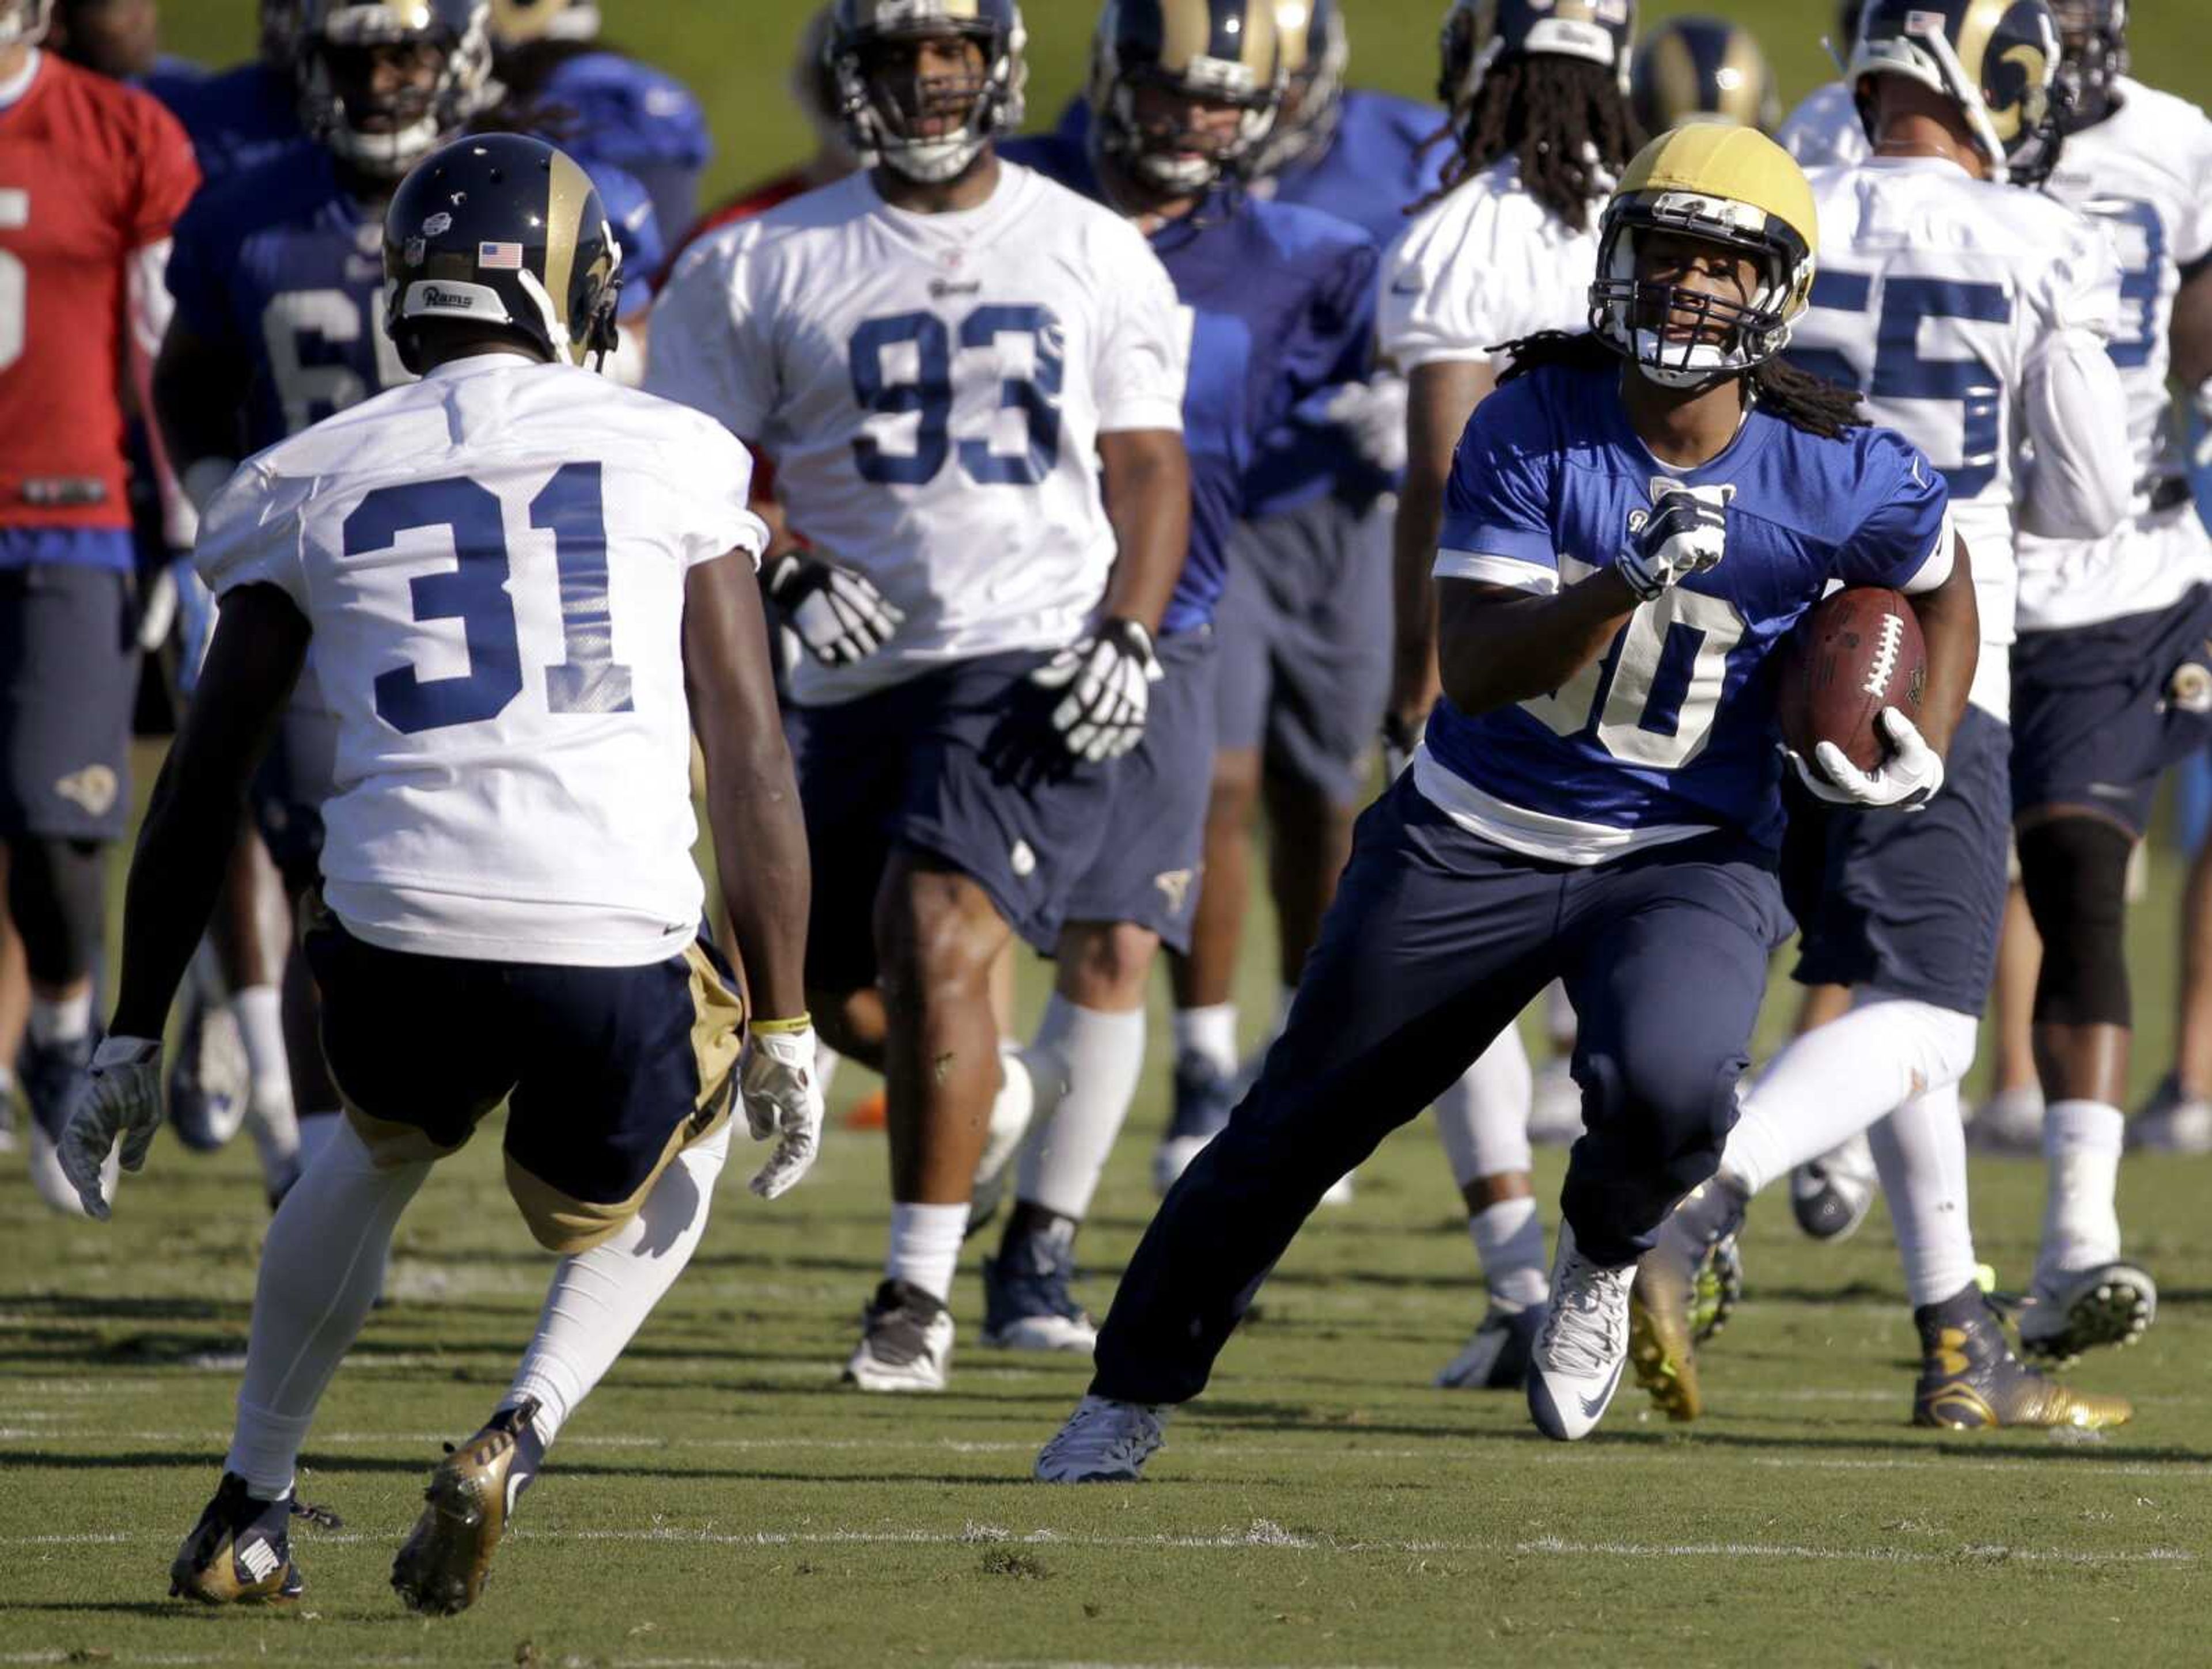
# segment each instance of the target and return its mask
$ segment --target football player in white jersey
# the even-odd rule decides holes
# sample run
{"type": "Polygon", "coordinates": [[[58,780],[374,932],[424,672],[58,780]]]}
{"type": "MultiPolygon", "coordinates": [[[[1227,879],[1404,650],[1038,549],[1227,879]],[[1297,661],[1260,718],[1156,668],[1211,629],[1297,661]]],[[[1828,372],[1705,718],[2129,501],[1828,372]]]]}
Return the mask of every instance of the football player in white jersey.
{"type": "MultiPolygon", "coordinates": [[[[1443,24],[1439,96],[1449,106],[1457,152],[1441,193],[1424,207],[1385,256],[1378,318],[1379,353],[1408,379],[1407,464],[1394,533],[1395,649],[1385,735],[1395,776],[1439,695],[1432,574],[1455,445],[1503,369],[1497,346],[1546,330],[1582,327],[1604,201],[1636,150],[1638,135],[1627,96],[1633,0],[1455,1],[1443,24]]],[[[1437,1126],[1469,1213],[1470,1230],[1488,1287],[1488,1308],[1470,1342],[1437,1377],[1444,1387],[1515,1389],[1522,1383],[1547,1292],[1546,1249],[1529,1176],[1530,1066],[1516,1032],[1510,1027],[1437,1104],[1437,1126]]],[[[1581,1101],[1560,1060],[1553,1077],[1565,1121],[1579,1125],[1581,1101]]]]}
{"type": "Polygon", "coordinates": [[[536,139],[493,134],[459,141],[421,162],[392,201],[384,247],[389,336],[419,381],[384,392],[255,456],[209,503],[195,561],[223,604],[197,696],[155,789],[132,870],[115,1021],[70,1115],[63,1160],[90,1215],[110,1213],[100,1172],[111,1149],[136,1171],[160,1122],[163,1022],[215,898],[247,780],[313,641],[337,725],[336,782],[305,944],[324,998],[323,1050],[349,1112],[278,1210],[264,1245],[235,1432],[220,1486],[172,1565],[173,1593],[210,1604],[295,1598],[303,1587],[288,1540],[296,1460],[319,1399],[376,1297],[395,1222],[432,1168],[504,1101],[507,1185],[541,1245],[562,1255],[536,1336],[489,1423],[436,1468],[392,1582],[411,1608],[443,1614],[472,1603],[515,1503],[566,1418],[607,1370],[696,1248],[726,1153],[736,1083],[754,1134],[778,1140],[753,1189],[771,1199],[797,1181],[814,1158],[822,1111],[802,992],[808,861],[752,570],[768,532],[746,506],[750,458],[715,424],[580,367],[611,346],[617,255],[596,192],[574,161],[536,139]],[[734,968],[703,938],[689,766],[694,731],[702,745],[719,875],[738,953],[734,968]]]}
{"type": "Polygon", "coordinates": [[[2212,693],[2206,646],[2212,627],[2212,541],[2196,514],[2171,416],[2170,378],[2193,391],[2200,406],[2212,367],[2212,124],[2197,107],[2124,75],[2125,7],[2116,0],[2069,0],[2057,6],[2076,104],[2049,194],[2101,222],[2113,240],[2122,273],[2120,327],[2112,349],[2126,390],[2136,491],[2123,526],[2104,540],[2021,540],[2019,642],[2014,657],[2014,811],[2023,889],[2045,950],[2033,1000],[2033,1043],[2047,1110],[2043,1131],[2050,1185],[2032,1300],[2020,1323],[2024,1346],[2054,1359],[2137,1336],[2154,1316],[2155,1292],[2148,1273],[2123,1259],[2116,1193],[2131,1010],[2122,937],[2124,877],[2162,768],[2205,743],[2212,693]]]}
{"type": "MultiPolygon", "coordinates": [[[[1852,78],[1847,75],[1817,88],[1792,110],[1776,133],[1777,139],[1806,169],[1862,161],[1872,148],[1857,108],[1852,78]]],[[[1839,63],[1846,62],[1854,50],[1867,0],[1843,0],[1836,34],[1825,43],[1839,63]]]]}
{"type": "Polygon", "coordinates": [[[1191,489],[1180,428],[1188,330],[1168,276],[1131,222],[997,155],[993,137],[1019,124],[1024,31],[1012,0],[839,0],[830,50],[854,148],[878,158],[871,169],[704,238],[683,260],[659,302],[647,385],[711,414],[772,459],[787,535],[771,554],[766,584],[808,651],[791,674],[788,715],[815,868],[836,880],[815,895],[806,985],[831,1045],[886,1071],[893,1198],[889,1255],[846,1378],[866,1390],[933,1390],[945,1384],[954,1326],[946,1305],[991,1105],[1002,1081],[988,973],[1012,933],[1049,950],[1073,889],[1095,861],[1122,756],[1144,733],[1156,630],[1185,556],[1191,489]]]}
{"type": "Polygon", "coordinates": [[[2007,770],[2016,530],[2096,537],[2124,514],[2132,478],[2119,374],[2106,351],[2118,304],[2119,274],[2100,228],[2030,189],[2050,168],[2060,131],[2050,94],[2058,63],[2057,28],[2043,0],[1870,0],[1850,66],[1874,149],[1867,162],[1811,175],[1821,240],[1811,306],[1791,338],[1799,367],[1867,392],[1869,416],[1911,439],[1947,478],[1953,524],[1971,553],[1982,643],[1966,712],[1951,739],[1942,792],[1916,816],[1878,822],[1849,807],[1842,791],[1809,766],[1789,830],[1805,883],[1791,903],[1804,938],[1796,977],[1808,986],[1850,987],[1850,1011],[1795,1039],[1749,1088],[1715,1175],[1678,1208],[1638,1267],[1631,1355],[1640,1382],[1674,1419],[1695,1419],[1705,1405],[1692,1348],[1696,1275],[1711,1243],[1740,1229],[1750,1194],[1848,1138],[1866,1134],[1890,1205],[1923,1354],[1914,1422],[1954,1427],[2106,1425],[2126,1419],[2125,1403],[2075,1395],[2021,1366],[1979,1288],[1966,1199],[1966,1149],[1957,1086],[1972,1063],[2005,902],[2010,790],[2007,770]]]}

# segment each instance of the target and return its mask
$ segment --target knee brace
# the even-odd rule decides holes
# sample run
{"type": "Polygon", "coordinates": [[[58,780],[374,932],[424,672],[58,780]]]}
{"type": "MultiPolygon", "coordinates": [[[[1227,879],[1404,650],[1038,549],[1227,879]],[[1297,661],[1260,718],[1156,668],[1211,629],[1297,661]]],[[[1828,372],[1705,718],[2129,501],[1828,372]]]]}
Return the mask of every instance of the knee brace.
{"type": "Polygon", "coordinates": [[[2063,815],[2021,830],[2017,840],[2023,889],[2045,949],[2032,1016],[2037,1024],[2130,1026],[2131,1005],[2124,942],[2125,878],[2133,841],[2122,829],[2099,818],[2063,815]]]}
{"type": "Polygon", "coordinates": [[[98,842],[33,836],[10,845],[8,908],[23,940],[30,978],[38,985],[70,986],[90,974],[100,945],[105,918],[106,847],[98,842]]]}

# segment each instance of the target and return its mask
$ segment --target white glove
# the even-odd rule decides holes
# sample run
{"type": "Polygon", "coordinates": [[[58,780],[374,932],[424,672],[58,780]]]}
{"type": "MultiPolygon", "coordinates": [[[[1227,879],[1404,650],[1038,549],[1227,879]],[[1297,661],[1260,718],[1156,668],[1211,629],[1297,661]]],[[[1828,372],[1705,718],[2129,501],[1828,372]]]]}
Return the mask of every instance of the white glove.
{"type": "Polygon", "coordinates": [[[1808,790],[1824,802],[1844,806],[1919,810],[1941,789],[1944,775],[1943,762],[1905,714],[1895,707],[1884,707],[1876,722],[1892,752],[1873,773],[1859,770],[1834,743],[1823,741],[1814,749],[1818,771],[1792,750],[1784,750],[1808,790]]]}
{"type": "Polygon", "coordinates": [[[1650,482],[1653,508],[1642,525],[1633,530],[1616,562],[1617,570],[1640,601],[1652,602],[1680,581],[1717,567],[1724,556],[1726,539],[1725,509],[1736,490],[1732,484],[1694,488],[1665,476],[1650,482]]]}
{"type": "Polygon", "coordinates": [[[1133,749],[1141,739],[1148,712],[1149,686],[1164,676],[1154,655],[1150,633],[1139,623],[1124,617],[1105,621],[1095,634],[1079,640],[1030,675],[1032,683],[1048,689],[1067,689],[1068,694],[1053,710],[1051,722],[1073,756],[1093,762],[1116,757],[1133,749]]]}
{"type": "Polygon", "coordinates": [[[1368,383],[1347,383],[1336,390],[1323,410],[1328,421],[1343,429],[1360,458],[1381,472],[1394,476],[1405,470],[1407,461],[1407,418],[1409,385],[1403,379],[1384,374],[1368,383]]]}
{"type": "Polygon", "coordinates": [[[888,642],[905,617],[865,575],[843,566],[793,551],[774,561],[763,574],[765,592],[782,610],[808,652],[825,665],[849,665],[868,657],[888,642]]]}
{"type": "Polygon", "coordinates": [[[58,1150],[58,1161],[90,1218],[105,1221],[112,1215],[103,1186],[102,1169],[119,1138],[121,1169],[135,1173],[143,1168],[151,1142],[162,1120],[161,1044],[157,1041],[117,1036],[100,1042],[85,1076],[76,1088],[58,1150]]]}
{"type": "Polygon", "coordinates": [[[811,1023],[802,1020],[770,1029],[776,1023],[754,1023],[741,1068],[740,1094],[750,1132],[756,1140],[775,1139],[776,1144],[764,1166],[750,1180],[750,1190],[764,1199],[775,1199],[796,1185],[811,1168],[818,1154],[824,1110],[823,1089],[817,1066],[817,1041],[811,1023]]]}

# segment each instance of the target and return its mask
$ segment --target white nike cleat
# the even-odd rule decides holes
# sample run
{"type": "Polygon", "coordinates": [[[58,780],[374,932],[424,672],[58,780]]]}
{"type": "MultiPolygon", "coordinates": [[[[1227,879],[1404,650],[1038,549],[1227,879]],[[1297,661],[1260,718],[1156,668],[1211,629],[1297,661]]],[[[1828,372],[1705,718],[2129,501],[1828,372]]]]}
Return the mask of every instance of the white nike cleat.
{"type": "Polygon", "coordinates": [[[874,1392],[935,1392],[946,1387],[955,1323],[947,1308],[930,1293],[908,1282],[885,1279],[863,1312],[863,1338],[843,1370],[842,1380],[862,1390],[874,1392]]]}
{"type": "Polygon", "coordinates": [[[1543,1065],[1535,1074],[1528,1131],[1530,1143],[1540,1145],[1571,1146],[1583,1132],[1582,1091],[1572,1077],[1569,1060],[1557,1057],[1543,1065]]]}
{"type": "Polygon", "coordinates": [[[1146,1461],[1162,1446],[1168,1407],[1121,1401],[1086,1393],[1058,1433],[1041,1449],[1033,1472],[1039,1482],[1060,1484],[1138,1482],[1146,1461]]]}
{"type": "Polygon", "coordinates": [[[1838,1241],[1856,1233],[1868,1215],[1881,1185],[1865,1134],[1861,1132],[1820,1157],[1792,1170],[1789,1182],[1791,1210],[1800,1229],[1815,1241],[1838,1241]]]}
{"type": "Polygon", "coordinates": [[[1629,1302],[1636,1265],[1605,1268],[1590,1262],[1576,1249],[1571,1229],[1562,1224],[1558,1255],[1551,1278],[1551,1298],[1533,1353],[1526,1393],[1532,1418],[1544,1435],[1561,1441],[1578,1441],[1598,1425],[1616,1389],[1627,1358],[1629,1340],[1629,1302]]]}
{"type": "Polygon", "coordinates": [[[2172,1154],[2196,1155],[2212,1153],[2212,1101],[2183,1091],[2173,1074],[2167,1074],[2148,1102],[2127,1126],[2126,1141],[2130,1149],[2172,1154]]]}
{"type": "Polygon", "coordinates": [[[2073,1363],[2087,1349],[2133,1344],[2154,1321],[2157,1307],[2156,1284],[2147,1271],[2129,1263],[2116,1261],[2071,1271],[2037,1271],[2028,1301],[2019,1312],[2018,1325],[2022,1355],[2062,1369],[2073,1363]]]}

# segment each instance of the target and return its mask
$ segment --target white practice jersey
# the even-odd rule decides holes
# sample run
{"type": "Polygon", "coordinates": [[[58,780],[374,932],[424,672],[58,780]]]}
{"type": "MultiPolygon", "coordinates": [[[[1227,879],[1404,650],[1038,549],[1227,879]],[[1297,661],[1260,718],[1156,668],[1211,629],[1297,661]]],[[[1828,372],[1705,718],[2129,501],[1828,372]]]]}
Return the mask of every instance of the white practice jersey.
{"type": "Polygon", "coordinates": [[[1100,433],[1179,429],[1191,330],[1167,274],[1135,225],[1030,171],[1006,161],[991,199],[971,211],[921,215],[886,204],[865,172],[710,235],[684,258],[655,308],[646,386],[710,415],[775,461],[778,495],[794,530],[827,555],[864,572],[906,616],[888,645],[854,666],[830,668],[803,656],[791,676],[793,697],[805,705],[846,701],[944,665],[999,652],[1065,646],[1086,628],[1103,593],[1117,547],[1103,505],[1097,445],[1100,433]]]}
{"type": "Polygon", "coordinates": [[[1377,331],[1381,355],[1407,374],[1428,363],[1492,361],[1491,348],[1545,330],[1579,331],[1588,325],[1589,290],[1596,276],[1598,203],[1592,203],[1587,228],[1570,228],[1522,186],[1517,161],[1509,157],[1467,181],[1417,215],[1392,244],[1382,262],[1377,331]]]}
{"type": "Polygon", "coordinates": [[[2168,607],[2191,586],[2212,578],[2212,545],[2179,482],[2187,470],[2167,390],[2172,311],[2182,270],[2212,253],[2212,124],[2195,105],[2123,77],[2117,84],[2118,109],[2104,121],[2068,137],[2046,191],[2100,222],[2112,237],[2122,273],[2121,315],[2111,351],[2128,393],[2128,428],[2138,473],[2136,498],[2130,524],[2108,539],[2093,542],[2022,541],[2022,626],[2037,629],[2087,624],[2168,607]]]}
{"type": "Polygon", "coordinates": [[[677,954],[696,933],[704,893],[696,865],[682,626],[686,571],[737,549],[757,559],[768,531],[747,508],[751,458],[722,428],[689,410],[629,390],[583,369],[491,354],[454,362],[338,414],[247,461],[208,508],[195,558],[216,595],[255,582],[281,586],[309,621],[325,698],[337,720],[334,794],[325,807],[324,899],[350,932],[388,949],[451,957],[584,966],[641,966],[677,954]]]}
{"type": "Polygon", "coordinates": [[[1984,646],[1972,699],[2001,719],[2008,713],[2008,656],[2015,626],[2015,528],[2031,513],[2048,525],[2106,531],[2125,512],[2131,469],[2117,436],[2124,402],[2106,354],[2118,305],[2119,273],[2101,229],[2063,205],[2023,189],[1978,180],[1946,159],[1887,156],[1810,174],[1821,238],[1811,307],[1792,333],[1792,361],[1867,392],[1869,416],[1911,439],[1947,476],[1954,523],[1971,554],[1984,646]],[[2032,478],[2022,453],[2033,447],[2039,472],[2032,478]]]}
{"type": "Polygon", "coordinates": [[[1871,146],[1856,106],[1850,83],[1838,80],[1815,89],[1792,111],[1776,134],[1777,140],[1804,169],[1857,163],[1871,155],[1871,146]]]}

